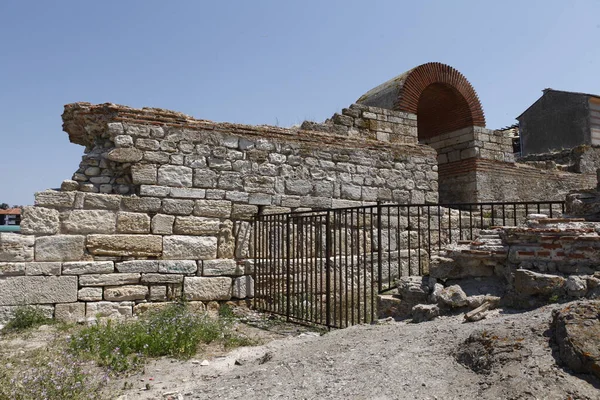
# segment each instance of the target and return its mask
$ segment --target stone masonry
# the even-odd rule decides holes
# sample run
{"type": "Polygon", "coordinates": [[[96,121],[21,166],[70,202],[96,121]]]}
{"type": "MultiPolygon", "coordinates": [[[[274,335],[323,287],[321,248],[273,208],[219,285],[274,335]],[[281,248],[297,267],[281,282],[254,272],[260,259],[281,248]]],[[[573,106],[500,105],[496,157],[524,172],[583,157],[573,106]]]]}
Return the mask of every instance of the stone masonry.
{"type": "Polygon", "coordinates": [[[128,316],[149,306],[145,303],[171,301],[182,297],[205,306],[215,302],[251,299],[254,294],[251,257],[252,247],[251,221],[256,214],[360,205],[381,201],[412,203],[437,202],[437,170],[436,153],[432,148],[417,144],[416,117],[412,114],[357,105],[352,105],[323,124],[305,123],[301,128],[287,129],[264,126],[257,127],[197,120],[179,113],[158,109],[137,109],[111,104],[76,103],[65,106],[64,127],[72,142],[85,146],[85,154],[78,170],[59,189],[36,193],[34,206],[24,208],[21,234],[0,233],[0,316],[8,317],[17,305],[40,304],[59,319],[76,320],[100,316],[111,317],[128,316]]]}

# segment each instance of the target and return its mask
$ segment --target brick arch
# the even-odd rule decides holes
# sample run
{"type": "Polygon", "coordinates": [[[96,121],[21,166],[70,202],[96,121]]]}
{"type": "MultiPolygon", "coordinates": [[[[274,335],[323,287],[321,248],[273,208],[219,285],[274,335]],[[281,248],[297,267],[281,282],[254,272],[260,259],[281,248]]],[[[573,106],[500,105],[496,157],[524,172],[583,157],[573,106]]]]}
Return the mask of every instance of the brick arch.
{"type": "Polygon", "coordinates": [[[418,119],[419,139],[427,139],[443,133],[469,126],[485,126],[485,117],[478,97],[472,86],[462,74],[451,66],[435,62],[421,65],[403,74],[401,81],[397,82],[399,90],[394,106],[395,109],[416,114],[418,119]]]}

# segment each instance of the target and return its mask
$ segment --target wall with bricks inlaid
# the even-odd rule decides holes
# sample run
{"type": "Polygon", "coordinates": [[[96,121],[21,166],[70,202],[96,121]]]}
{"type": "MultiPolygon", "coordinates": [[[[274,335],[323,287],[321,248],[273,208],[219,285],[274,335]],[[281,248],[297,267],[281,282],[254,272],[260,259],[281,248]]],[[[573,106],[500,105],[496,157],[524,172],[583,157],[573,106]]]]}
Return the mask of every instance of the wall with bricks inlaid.
{"type": "Polygon", "coordinates": [[[253,298],[251,220],[255,215],[296,210],[355,206],[381,201],[405,203],[438,202],[436,154],[432,147],[417,144],[416,117],[411,114],[358,105],[352,105],[323,124],[305,123],[301,128],[287,129],[264,126],[248,126],[197,120],[179,113],[157,109],[135,109],[111,104],[97,105],[78,103],[65,106],[63,121],[71,141],[86,146],[86,151],[80,166],[71,179],[63,182],[60,191],[51,190],[36,194],[34,206],[24,208],[21,234],[0,234],[0,315],[7,315],[20,304],[41,304],[51,308],[57,317],[74,320],[99,316],[128,316],[153,304],[183,297],[204,307],[215,302],[253,298]]]}

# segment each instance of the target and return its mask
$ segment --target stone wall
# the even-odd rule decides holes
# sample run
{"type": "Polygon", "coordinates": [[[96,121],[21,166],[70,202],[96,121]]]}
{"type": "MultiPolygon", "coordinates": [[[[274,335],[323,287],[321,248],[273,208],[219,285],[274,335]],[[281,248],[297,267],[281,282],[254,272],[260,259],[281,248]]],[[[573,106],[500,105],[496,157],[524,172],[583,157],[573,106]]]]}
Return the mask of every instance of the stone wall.
{"type": "Polygon", "coordinates": [[[79,170],[57,190],[37,193],[34,206],[25,208],[21,234],[0,234],[0,315],[6,316],[20,304],[43,304],[58,318],[74,320],[99,316],[127,316],[148,307],[148,303],[174,300],[183,297],[204,306],[216,301],[253,298],[251,221],[256,214],[360,205],[382,200],[403,203],[437,202],[437,167],[435,151],[430,147],[417,144],[415,115],[355,105],[322,124],[306,123],[299,129],[239,125],[197,120],[179,113],[158,109],[137,109],[109,104],[78,103],[65,106],[64,127],[72,142],[86,146],[79,170]]]}
{"type": "Polygon", "coordinates": [[[600,148],[596,146],[585,145],[581,145],[573,148],[552,153],[532,154],[519,158],[517,162],[522,163],[542,169],[558,170],[584,174],[595,174],[600,164],[600,148]]]}

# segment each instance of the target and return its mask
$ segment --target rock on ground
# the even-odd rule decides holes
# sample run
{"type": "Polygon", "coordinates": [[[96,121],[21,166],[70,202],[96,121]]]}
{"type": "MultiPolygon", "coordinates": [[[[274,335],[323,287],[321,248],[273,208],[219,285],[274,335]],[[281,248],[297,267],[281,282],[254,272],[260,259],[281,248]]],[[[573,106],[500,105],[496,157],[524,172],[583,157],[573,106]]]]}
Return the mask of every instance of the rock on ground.
{"type": "Polygon", "coordinates": [[[583,301],[573,303],[566,307],[555,312],[553,322],[555,330],[555,338],[559,348],[560,359],[573,370],[579,372],[586,372],[591,373],[600,379],[600,301],[587,302],[583,301]]]}

